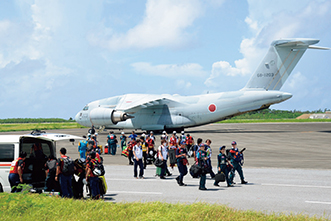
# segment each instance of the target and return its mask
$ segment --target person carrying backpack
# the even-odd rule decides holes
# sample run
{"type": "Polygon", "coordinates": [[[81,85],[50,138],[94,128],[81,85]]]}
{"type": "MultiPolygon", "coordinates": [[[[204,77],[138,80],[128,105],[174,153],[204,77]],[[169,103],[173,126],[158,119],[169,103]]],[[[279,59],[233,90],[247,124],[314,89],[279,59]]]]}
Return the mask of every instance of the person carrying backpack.
{"type": "Polygon", "coordinates": [[[75,169],[74,162],[70,157],[66,156],[66,152],[67,152],[65,148],[60,148],[60,153],[61,157],[57,159],[57,166],[55,180],[60,182],[61,193],[62,197],[66,197],[70,198],[73,196],[72,185],[72,177],[74,173],[75,169]]]}
{"type": "Polygon", "coordinates": [[[98,175],[94,174],[93,171],[98,163],[99,162],[95,159],[96,155],[96,152],[91,152],[90,155],[90,160],[88,164],[86,165],[87,169],[86,176],[86,180],[88,180],[90,184],[91,192],[92,199],[98,199],[100,198],[100,194],[99,179],[98,175]]]}
{"type": "Polygon", "coordinates": [[[233,170],[231,171],[229,179],[230,179],[230,183],[233,183],[234,176],[236,171],[238,172],[241,180],[241,184],[247,184],[247,181],[244,180],[243,172],[241,164],[241,162],[243,158],[242,151],[240,151],[238,150],[236,141],[231,142],[232,148],[229,152],[231,163],[233,166],[233,170]]]}

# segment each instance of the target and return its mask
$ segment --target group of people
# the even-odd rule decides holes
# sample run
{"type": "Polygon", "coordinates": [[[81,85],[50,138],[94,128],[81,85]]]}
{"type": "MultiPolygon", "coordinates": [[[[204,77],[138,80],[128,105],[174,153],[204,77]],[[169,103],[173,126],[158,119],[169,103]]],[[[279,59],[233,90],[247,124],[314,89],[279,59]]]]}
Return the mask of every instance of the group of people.
{"type": "MultiPolygon", "coordinates": [[[[128,148],[129,153],[128,157],[130,165],[134,165],[134,177],[137,178],[144,179],[144,169],[146,169],[147,161],[150,156],[155,156],[154,160],[161,161],[158,165],[157,174],[161,179],[165,179],[166,175],[170,176],[173,175],[169,172],[167,164],[168,158],[170,161],[169,163],[172,168],[177,164],[180,175],[175,178],[179,186],[187,186],[183,181],[184,176],[188,174],[188,167],[189,164],[188,157],[194,157],[194,163],[205,169],[203,171],[199,176],[200,177],[199,190],[206,190],[205,184],[206,182],[206,175],[208,172],[213,179],[218,174],[223,173],[228,187],[233,187],[235,171],[239,173],[242,185],[247,183],[244,178],[242,169],[243,151],[238,151],[237,144],[234,140],[231,144],[233,148],[227,151],[225,145],[219,148],[219,153],[217,157],[217,174],[213,172],[211,161],[212,152],[211,145],[212,141],[208,138],[204,143],[201,138],[197,139],[197,143],[195,145],[193,137],[188,134],[186,136],[183,130],[178,137],[175,130],[171,136],[171,137],[164,131],[161,136],[160,145],[155,152],[154,148],[156,139],[152,131],[147,136],[145,132],[139,137],[133,130],[132,133],[129,137],[128,148]],[[139,168],[139,175],[138,172],[138,166],[139,168]]],[[[214,185],[219,187],[219,181],[215,179],[214,185]]],[[[127,138],[123,131],[121,137],[125,137],[125,144],[127,138]]]]}
{"type": "MultiPolygon", "coordinates": [[[[73,160],[66,155],[67,151],[66,148],[61,148],[59,152],[61,156],[57,159],[52,155],[48,157],[44,167],[46,177],[44,191],[54,192],[59,190],[61,197],[72,198],[83,198],[83,188],[85,183],[87,185],[92,199],[98,199],[105,193],[100,190],[100,175],[103,176],[96,169],[100,171],[100,167],[104,172],[102,164],[102,159],[99,154],[91,148],[87,149],[85,154],[79,159],[73,160]],[[74,173],[78,178],[78,180],[74,178],[74,173]]],[[[24,184],[23,175],[27,153],[23,151],[19,153],[19,158],[12,162],[8,178],[11,188],[11,192],[21,192],[22,189],[20,184],[24,184]]]]}

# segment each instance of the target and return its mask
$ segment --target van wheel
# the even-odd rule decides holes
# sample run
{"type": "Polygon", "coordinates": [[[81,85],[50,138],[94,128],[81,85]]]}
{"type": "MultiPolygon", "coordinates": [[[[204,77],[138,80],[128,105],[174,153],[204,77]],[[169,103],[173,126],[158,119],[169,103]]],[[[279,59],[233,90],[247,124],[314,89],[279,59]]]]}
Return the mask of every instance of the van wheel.
{"type": "Polygon", "coordinates": [[[4,192],[3,189],[2,185],[0,183],[0,192],[4,192]]]}

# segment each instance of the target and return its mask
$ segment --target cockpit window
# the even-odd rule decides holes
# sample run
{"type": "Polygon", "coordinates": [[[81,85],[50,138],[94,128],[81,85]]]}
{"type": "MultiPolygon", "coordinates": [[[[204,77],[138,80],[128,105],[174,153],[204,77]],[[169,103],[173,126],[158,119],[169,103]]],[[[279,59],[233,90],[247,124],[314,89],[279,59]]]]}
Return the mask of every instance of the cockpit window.
{"type": "Polygon", "coordinates": [[[85,111],[89,109],[89,106],[87,104],[83,109],[83,111],[85,111]]]}

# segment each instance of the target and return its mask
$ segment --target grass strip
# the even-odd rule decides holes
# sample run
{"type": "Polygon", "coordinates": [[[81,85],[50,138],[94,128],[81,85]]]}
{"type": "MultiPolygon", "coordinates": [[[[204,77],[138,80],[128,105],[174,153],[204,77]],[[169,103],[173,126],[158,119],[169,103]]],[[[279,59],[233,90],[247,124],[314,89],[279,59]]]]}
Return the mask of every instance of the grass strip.
{"type": "Polygon", "coordinates": [[[84,126],[82,126],[75,122],[66,122],[64,123],[21,123],[15,124],[17,123],[4,124],[0,124],[0,132],[19,131],[31,131],[36,129],[43,130],[65,129],[69,129],[84,128],[84,126]]]}
{"type": "Polygon", "coordinates": [[[84,220],[179,220],[183,221],[188,220],[276,220],[329,220],[325,218],[311,217],[302,214],[296,215],[291,214],[287,215],[279,213],[266,214],[262,212],[236,210],[224,205],[203,203],[183,204],[180,203],[174,204],[159,202],[148,202],[144,203],[140,202],[126,203],[111,203],[102,201],[82,200],[64,199],[57,197],[53,197],[35,194],[18,194],[0,193],[0,214],[1,220],[84,220]]]}
{"type": "Polygon", "coordinates": [[[226,120],[217,122],[218,123],[298,123],[317,122],[331,122],[331,119],[228,119],[230,120],[226,120]]]}

